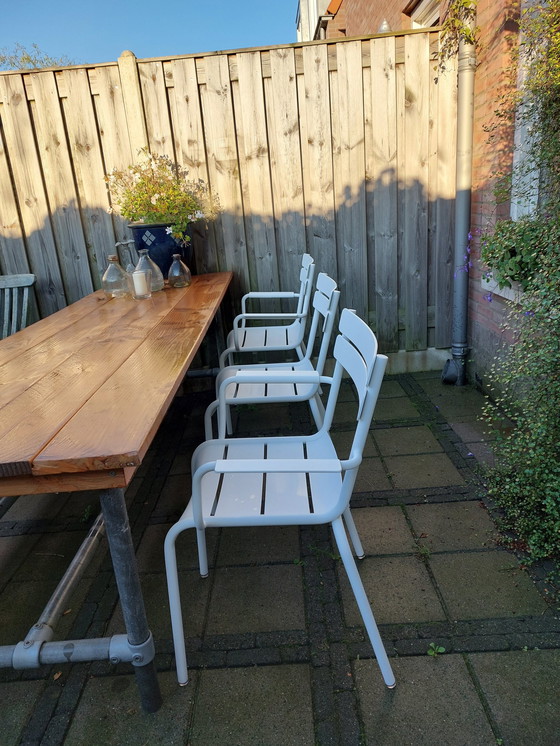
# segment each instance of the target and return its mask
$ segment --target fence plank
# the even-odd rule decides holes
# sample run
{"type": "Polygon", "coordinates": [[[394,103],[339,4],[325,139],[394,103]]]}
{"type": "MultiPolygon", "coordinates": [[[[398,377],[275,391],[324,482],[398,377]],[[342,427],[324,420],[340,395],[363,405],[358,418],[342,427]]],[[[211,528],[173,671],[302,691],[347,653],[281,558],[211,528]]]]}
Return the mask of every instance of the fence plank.
{"type": "Polygon", "coordinates": [[[357,111],[363,112],[362,57],[360,42],[349,42],[338,47],[337,72],[333,74],[332,102],[331,111],[333,123],[333,154],[339,277],[343,305],[353,308],[363,318],[367,318],[368,279],[367,266],[367,245],[365,195],[365,136],[363,116],[356,116],[357,111]]]}
{"type": "Polygon", "coordinates": [[[126,118],[126,123],[131,151],[134,158],[141,149],[146,148],[149,144],[144,112],[136,58],[132,52],[126,50],[119,58],[117,62],[120,76],[120,84],[126,118]]]}
{"type": "Polygon", "coordinates": [[[247,291],[250,285],[243,220],[237,149],[228,62],[224,56],[205,58],[206,84],[201,87],[201,97],[204,117],[209,176],[212,190],[220,197],[221,212],[216,224],[217,248],[221,269],[234,271],[233,290],[236,295],[247,291]]]}
{"type": "Polygon", "coordinates": [[[250,265],[254,285],[264,291],[279,289],[278,262],[274,227],[271,183],[265,105],[260,57],[260,52],[237,55],[238,82],[236,87],[239,95],[235,97],[236,109],[236,122],[240,152],[240,176],[243,189],[244,211],[248,253],[253,260],[250,265]]]}
{"type": "Polygon", "coordinates": [[[268,126],[270,149],[270,164],[274,202],[274,210],[279,257],[278,262],[281,275],[282,289],[290,290],[299,286],[299,273],[301,265],[301,255],[306,251],[305,234],[302,167],[301,162],[301,149],[299,135],[299,119],[295,65],[293,48],[271,49],[270,54],[271,77],[264,80],[267,105],[268,126]]]}
{"type": "MultiPolygon", "coordinates": [[[[108,173],[114,169],[121,170],[127,167],[134,160],[128,135],[126,114],[119,68],[115,66],[96,68],[96,86],[97,95],[93,96],[96,115],[99,127],[100,143],[106,172],[108,173]]],[[[125,220],[117,214],[113,214],[112,219],[116,241],[121,242],[131,239],[125,220]]],[[[109,208],[109,201],[106,193],[104,204],[109,208]]]]}
{"type": "Polygon", "coordinates": [[[53,72],[39,72],[31,75],[35,99],[35,130],[44,173],[49,203],[50,216],[57,245],[61,272],[64,279],[66,296],[69,302],[73,302],[93,291],[93,286],[79,210],[79,203],[77,198],[58,93],[55,78],[53,72]]]}
{"type": "MultiPolygon", "coordinates": [[[[174,144],[177,162],[189,170],[189,177],[195,180],[201,179],[205,184],[209,184],[208,166],[206,156],[203,125],[196,65],[194,59],[183,59],[172,62],[166,79],[171,78],[173,82],[173,88],[168,88],[168,92],[174,137],[174,144]]],[[[196,256],[196,265],[199,272],[216,271],[218,267],[215,230],[212,224],[208,231],[208,239],[203,246],[203,251],[199,251],[197,242],[193,242],[196,256]]]]}
{"type": "Polygon", "coordinates": [[[397,118],[395,62],[395,41],[392,36],[370,41],[371,70],[370,75],[370,114],[366,121],[369,125],[366,142],[366,166],[368,183],[373,189],[373,219],[368,214],[369,243],[372,248],[371,255],[374,269],[373,298],[369,301],[375,312],[375,328],[381,351],[390,352],[398,350],[398,240],[397,213],[398,189],[397,142],[397,118]]]}
{"type": "Polygon", "coordinates": [[[138,73],[142,95],[143,106],[149,149],[152,154],[165,155],[175,160],[172,134],[162,62],[139,62],[138,67],[138,73]]]}
{"type": "Polygon", "coordinates": [[[427,282],[428,198],[427,192],[428,172],[429,84],[429,45],[427,35],[405,37],[405,176],[403,256],[403,270],[405,274],[405,346],[407,350],[420,350],[427,348],[427,282]],[[422,64],[413,64],[419,60],[422,64]]]}
{"type": "MultiPolygon", "coordinates": [[[[17,204],[13,190],[6,151],[0,137],[0,273],[5,274],[17,274],[30,272],[25,250],[17,204]]],[[[0,124],[2,121],[2,112],[3,108],[0,104],[0,124]]]]}
{"type": "Polygon", "coordinates": [[[18,204],[20,210],[27,248],[30,268],[37,277],[38,302],[41,315],[46,316],[66,306],[66,299],[59,267],[54,238],[48,218],[48,205],[44,191],[40,165],[22,76],[0,76],[0,97],[2,101],[2,124],[7,150],[13,154],[10,161],[18,204]]]}
{"type": "Polygon", "coordinates": [[[95,289],[101,287],[101,277],[108,264],[108,255],[113,254],[114,234],[111,218],[107,211],[107,194],[102,157],[87,70],[72,69],[63,72],[66,96],[63,100],[63,104],[71,156],[79,194],[83,224],[92,271],[93,282],[95,289]]]}
{"type": "Polygon", "coordinates": [[[320,270],[325,272],[334,278],[338,277],[336,250],[333,172],[331,146],[332,137],[330,113],[328,61],[326,45],[302,47],[303,73],[299,78],[299,101],[307,242],[309,251],[318,264],[320,270]]]}

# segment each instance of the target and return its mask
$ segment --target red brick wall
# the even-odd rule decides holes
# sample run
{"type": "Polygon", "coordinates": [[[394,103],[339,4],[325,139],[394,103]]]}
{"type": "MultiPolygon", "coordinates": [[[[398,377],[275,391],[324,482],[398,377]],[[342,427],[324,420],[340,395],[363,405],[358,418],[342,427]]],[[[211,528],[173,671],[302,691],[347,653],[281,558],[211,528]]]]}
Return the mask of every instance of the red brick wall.
{"type": "Polygon", "coordinates": [[[468,368],[471,379],[479,379],[485,384],[489,367],[497,351],[504,341],[501,327],[505,317],[505,307],[502,299],[495,295],[488,297],[488,291],[482,287],[481,279],[482,270],[479,257],[480,247],[480,235],[488,229],[498,217],[508,217],[509,205],[496,205],[494,191],[499,173],[510,171],[511,167],[513,132],[510,126],[497,118],[495,113],[501,97],[515,86],[515,76],[511,69],[511,49],[517,42],[517,29],[514,20],[519,5],[508,0],[478,0],[477,23],[480,28],[475,83],[475,102],[473,148],[473,183],[471,216],[473,237],[472,248],[473,267],[470,274],[469,291],[469,341],[472,351],[468,368]]]}
{"type": "Polygon", "coordinates": [[[342,4],[333,20],[329,22],[327,29],[327,38],[334,38],[342,36],[352,37],[376,34],[381,24],[385,20],[389,23],[390,29],[394,31],[405,29],[409,27],[408,19],[401,12],[403,5],[395,0],[342,0],[342,4]]]}

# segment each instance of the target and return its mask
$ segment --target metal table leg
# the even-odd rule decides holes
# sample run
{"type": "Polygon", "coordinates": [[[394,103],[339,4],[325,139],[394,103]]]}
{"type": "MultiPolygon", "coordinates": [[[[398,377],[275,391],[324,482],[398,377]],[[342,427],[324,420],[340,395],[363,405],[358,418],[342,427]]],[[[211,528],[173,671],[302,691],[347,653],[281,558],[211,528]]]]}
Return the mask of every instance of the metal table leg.
{"type": "MultiPolygon", "coordinates": [[[[118,487],[100,491],[100,500],[105,524],[106,534],[112,559],[129,645],[142,646],[152,637],[148,626],[128,517],[123,490],[118,487]]],[[[133,662],[143,710],[150,713],[157,711],[161,705],[162,699],[153,659],[147,660],[138,660],[133,662]]]]}

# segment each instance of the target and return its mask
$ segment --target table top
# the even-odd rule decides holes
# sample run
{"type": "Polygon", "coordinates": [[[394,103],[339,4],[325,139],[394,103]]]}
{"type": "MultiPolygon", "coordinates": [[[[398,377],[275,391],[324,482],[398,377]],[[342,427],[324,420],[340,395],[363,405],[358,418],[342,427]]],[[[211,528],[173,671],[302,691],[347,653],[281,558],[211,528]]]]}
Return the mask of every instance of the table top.
{"type": "Polygon", "coordinates": [[[0,342],[0,496],[126,486],[142,460],[170,404],[219,307],[232,277],[230,272],[194,276],[189,288],[167,288],[142,301],[118,298],[107,299],[103,291],[98,291],[0,342]]]}

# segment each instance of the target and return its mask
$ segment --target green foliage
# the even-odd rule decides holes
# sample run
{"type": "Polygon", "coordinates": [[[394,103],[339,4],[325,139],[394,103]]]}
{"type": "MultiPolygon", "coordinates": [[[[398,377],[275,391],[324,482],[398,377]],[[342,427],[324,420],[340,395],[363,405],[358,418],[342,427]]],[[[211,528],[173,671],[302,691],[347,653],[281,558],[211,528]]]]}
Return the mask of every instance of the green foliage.
{"type": "Polygon", "coordinates": [[[18,43],[11,50],[5,49],[0,50],[0,70],[5,70],[36,69],[50,67],[57,67],[75,64],[65,56],[58,58],[52,57],[41,50],[37,44],[32,44],[30,49],[18,43]]]}
{"type": "Polygon", "coordinates": [[[446,653],[446,648],[438,645],[432,641],[429,646],[427,652],[428,655],[435,658],[440,654],[446,653]]]}
{"type": "Polygon", "coordinates": [[[153,156],[146,148],[140,152],[141,161],[131,165],[125,170],[114,169],[106,178],[113,202],[120,208],[120,215],[133,222],[156,223],[168,224],[170,231],[177,240],[187,240],[186,231],[189,224],[196,220],[213,217],[217,210],[216,204],[211,198],[203,181],[188,181],[188,172],[166,156],[153,156]]]}
{"type": "Polygon", "coordinates": [[[553,251],[555,246],[560,246],[560,221],[549,216],[537,215],[516,220],[506,220],[498,221],[491,233],[482,237],[481,248],[481,261],[492,269],[492,277],[498,284],[500,288],[507,287],[511,288],[513,282],[519,283],[523,290],[527,289],[539,268],[541,254],[553,251]]]}
{"type": "Polygon", "coordinates": [[[546,5],[533,6],[521,15],[522,40],[519,59],[525,65],[526,77],[517,105],[516,117],[530,126],[530,143],[526,150],[522,176],[517,178],[517,194],[533,199],[535,188],[526,174],[538,174],[538,202],[532,215],[515,223],[499,222],[494,233],[486,237],[483,253],[486,262],[498,271],[496,278],[504,286],[515,280],[521,282],[525,292],[510,309],[507,327],[512,343],[507,356],[495,364],[492,377],[496,403],[488,407],[487,416],[495,421],[497,407],[516,423],[512,432],[499,433],[494,450],[496,463],[487,473],[488,492],[505,511],[505,526],[521,537],[531,558],[560,557],[560,139],[557,134],[560,117],[560,0],[550,0],[546,5]]]}
{"type": "Polygon", "coordinates": [[[477,4],[475,0],[450,0],[443,20],[440,38],[439,65],[440,70],[445,69],[445,62],[457,55],[460,43],[464,42],[475,46],[478,29],[475,25],[477,4]]]}

